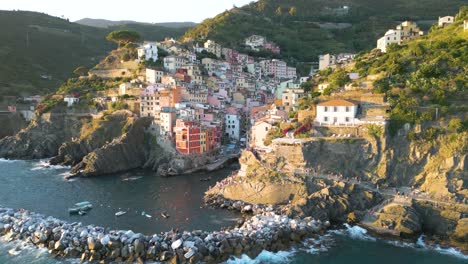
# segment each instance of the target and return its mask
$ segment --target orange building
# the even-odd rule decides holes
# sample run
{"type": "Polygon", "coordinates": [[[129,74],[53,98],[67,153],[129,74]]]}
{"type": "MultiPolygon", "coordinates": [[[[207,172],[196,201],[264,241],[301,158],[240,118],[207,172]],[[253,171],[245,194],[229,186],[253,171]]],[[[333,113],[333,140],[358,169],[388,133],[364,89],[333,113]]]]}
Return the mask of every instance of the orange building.
{"type": "Polygon", "coordinates": [[[184,154],[189,154],[200,153],[202,152],[201,147],[201,129],[199,125],[193,121],[189,121],[181,119],[177,119],[176,124],[174,131],[176,135],[176,149],[180,152],[184,154]]]}

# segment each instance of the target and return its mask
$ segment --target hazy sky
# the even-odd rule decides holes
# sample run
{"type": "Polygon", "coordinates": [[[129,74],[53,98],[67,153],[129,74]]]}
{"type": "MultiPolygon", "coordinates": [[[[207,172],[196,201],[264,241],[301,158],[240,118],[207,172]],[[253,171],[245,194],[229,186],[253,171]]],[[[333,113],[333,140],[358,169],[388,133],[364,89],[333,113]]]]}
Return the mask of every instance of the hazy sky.
{"type": "Polygon", "coordinates": [[[240,6],[247,4],[254,0],[138,0],[134,1],[130,0],[0,0],[0,10],[25,10],[42,12],[50,15],[69,18],[72,22],[86,17],[93,18],[99,18],[113,20],[131,20],[143,22],[172,22],[185,21],[200,22],[206,18],[212,17],[225,10],[233,7],[233,5],[240,6]]]}

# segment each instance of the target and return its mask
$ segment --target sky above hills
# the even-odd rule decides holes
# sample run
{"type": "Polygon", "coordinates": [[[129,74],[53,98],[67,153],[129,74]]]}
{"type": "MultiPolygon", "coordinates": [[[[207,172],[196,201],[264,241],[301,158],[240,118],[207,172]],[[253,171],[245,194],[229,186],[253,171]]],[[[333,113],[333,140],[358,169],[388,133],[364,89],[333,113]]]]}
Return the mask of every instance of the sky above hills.
{"type": "Polygon", "coordinates": [[[247,4],[254,0],[141,0],[137,1],[113,0],[80,0],[76,1],[62,0],[0,0],[0,10],[24,10],[40,12],[59,17],[63,17],[75,21],[84,18],[96,18],[112,20],[129,20],[152,23],[159,22],[183,22],[187,21],[196,22],[200,22],[204,19],[215,16],[215,15],[233,7],[233,5],[240,6],[247,4]]]}

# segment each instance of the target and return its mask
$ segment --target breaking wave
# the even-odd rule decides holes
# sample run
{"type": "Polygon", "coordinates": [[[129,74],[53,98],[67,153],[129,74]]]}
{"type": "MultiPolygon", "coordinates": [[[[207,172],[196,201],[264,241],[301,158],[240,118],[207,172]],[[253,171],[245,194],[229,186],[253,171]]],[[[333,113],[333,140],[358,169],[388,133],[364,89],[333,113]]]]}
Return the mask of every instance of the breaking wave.
{"type": "Polygon", "coordinates": [[[232,257],[225,263],[230,264],[252,264],[273,263],[286,263],[291,261],[293,256],[296,252],[296,250],[288,251],[280,251],[276,253],[264,250],[254,259],[251,259],[251,258],[244,254],[239,258],[235,257],[232,257]]]}

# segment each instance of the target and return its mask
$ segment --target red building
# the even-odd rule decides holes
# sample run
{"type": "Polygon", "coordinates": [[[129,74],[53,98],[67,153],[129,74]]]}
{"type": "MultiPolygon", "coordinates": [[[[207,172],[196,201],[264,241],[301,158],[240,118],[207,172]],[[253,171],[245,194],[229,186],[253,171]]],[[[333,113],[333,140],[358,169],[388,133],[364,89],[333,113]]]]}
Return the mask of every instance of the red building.
{"type": "Polygon", "coordinates": [[[186,154],[201,153],[201,147],[200,143],[201,139],[201,130],[200,125],[193,121],[189,121],[181,119],[176,120],[176,126],[174,127],[174,131],[176,135],[176,148],[180,153],[186,154]]]}

